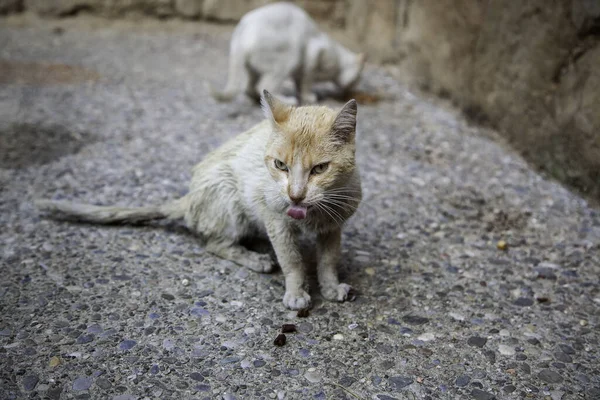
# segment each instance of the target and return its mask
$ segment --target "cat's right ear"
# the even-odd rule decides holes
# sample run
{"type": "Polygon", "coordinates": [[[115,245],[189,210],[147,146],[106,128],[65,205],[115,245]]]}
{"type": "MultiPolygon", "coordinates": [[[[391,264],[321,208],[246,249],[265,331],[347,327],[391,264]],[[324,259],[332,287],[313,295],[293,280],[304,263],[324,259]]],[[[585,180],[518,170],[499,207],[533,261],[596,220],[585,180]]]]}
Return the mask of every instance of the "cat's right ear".
{"type": "Polygon", "coordinates": [[[332,128],[333,135],[342,143],[348,143],[354,141],[356,126],[357,104],[356,100],[352,99],[345,104],[339,112],[334,121],[332,128]]]}
{"type": "Polygon", "coordinates": [[[292,107],[280,101],[269,93],[267,90],[263,90],[263,93],[261,99],[261,107],[263,111],[266,118],[275,124],[280,124],[286,121],[289,117],[292,107]]]}

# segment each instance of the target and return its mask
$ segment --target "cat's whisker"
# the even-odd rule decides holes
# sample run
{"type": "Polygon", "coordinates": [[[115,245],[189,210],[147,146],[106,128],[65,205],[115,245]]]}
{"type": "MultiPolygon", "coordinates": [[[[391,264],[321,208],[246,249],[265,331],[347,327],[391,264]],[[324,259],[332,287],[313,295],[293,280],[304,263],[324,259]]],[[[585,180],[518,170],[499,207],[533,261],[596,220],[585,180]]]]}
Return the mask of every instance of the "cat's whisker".
{"type": "Polygon", "coordinates": [[[345,218],[336,210],[325,201],[322,201],[318,204],[321,206],[332,214],[333,214],[338,218],[341,223],[339,223],[337,224],[341,226],[345,220],[345,218]]]}
{"type": "Polygon", "coordinates": [[[335,216],[333,215],[332,214],[325,205],[319,203],[315,203],[316,208],[323,211],[328,214],[333,221],[341,228],[341,224],[335,216]]]}
{"type": "Polygon", "coordinates": [[[324,191],[323,194],[356,194],[361,193],[361,189],[345,188],[341,188],[337,189],[332,189],[324,191]]]}
{"type": "Polygon", "coordinates": [[[360,203],[355,199],[354,198],[352,202],[344,201],[337,199],[328,198],[324,198],[322,201],[339,206],[343,208],[348,208],[353,210],[357,209],[360,203]]]}
{"type": "Polygon", "coordinates": [[[334,196],[329,195],[324,197],[332,200],[336,200],[342,202],[346,202],[353,203],[358,202],[358,199],[354,198],[356,197],[344,196],[338,196],[332,195],[334,196]]]}

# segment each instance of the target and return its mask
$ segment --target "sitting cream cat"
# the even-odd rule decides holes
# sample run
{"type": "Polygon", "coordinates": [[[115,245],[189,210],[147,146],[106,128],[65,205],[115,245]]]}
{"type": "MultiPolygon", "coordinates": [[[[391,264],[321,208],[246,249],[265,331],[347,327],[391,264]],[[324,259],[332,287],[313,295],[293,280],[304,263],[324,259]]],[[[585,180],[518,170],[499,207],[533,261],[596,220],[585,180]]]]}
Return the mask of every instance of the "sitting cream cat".
{"type": "Polygon", "coordinates": [[[358,169],[355,163],[355,133],[357,106],[355,100],[348,101],[339,112],[320,106],[291,107],[277,100],[266,91],[262,100],[266,120],[221,146],[195,167],[189,193],[183,197],[165,205],[136,208],[106,207],[68,203],[63,201],[40,200],[36,203],[40,209],[70,216],[82,221],[105,224],[142,222],[157,219],[184,219],[189,229],[199,234],[205,241],[207,250],[218,256],[259,272],[270,272],[274,264],[271,256],[250,251],[239,243],[243,238],[262,237],[269,239],[285,277],[284,305],[291,309],[301,309],[310,306],[310,295],[304,290],[305,274],[298,239],[301,232],[316,234],[318,277],[322,295],[328,300],[343,301],[349,298],[350,286],[339,282],[336,268],[340,258],[341,232],[342,225],[355,211],[361,200],[361,187],[358,169]]]}
{"type": "Polygon", "coordinates": [[[311,91],[313,82],[332,81],[344,91],[350,90],[358,81],[364,65],[365,57],[361,54],[355,54],[322,32],[305,11],[293,4],[282,2],[267,5],[256,9],[246,14],[234,30],[230,46],[229,74],[226,89],[222,92],[213,91],[212,96],[219,101],[230,101],[243,90],[251,99],[258,100],[263,89],[282,97],[281,88],[286,79],[292,79],[296,88],[296,98],[285,97],[285,101],[292,104],[316,102],[317,96],[311,91]]]}

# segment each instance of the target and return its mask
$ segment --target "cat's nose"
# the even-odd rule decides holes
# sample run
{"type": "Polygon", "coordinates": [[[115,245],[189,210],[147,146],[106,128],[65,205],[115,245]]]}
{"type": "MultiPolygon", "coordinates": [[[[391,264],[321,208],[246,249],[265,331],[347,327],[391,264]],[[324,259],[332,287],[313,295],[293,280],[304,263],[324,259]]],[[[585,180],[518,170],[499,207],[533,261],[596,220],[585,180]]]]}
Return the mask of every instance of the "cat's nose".
{"type": "Polygon", "coordinates": [[[293,203],[298,204],[302,202],[305,198],[306,197],[302,194],[294,194],[290,193],[289,196],[290,199],[293,203]]]}

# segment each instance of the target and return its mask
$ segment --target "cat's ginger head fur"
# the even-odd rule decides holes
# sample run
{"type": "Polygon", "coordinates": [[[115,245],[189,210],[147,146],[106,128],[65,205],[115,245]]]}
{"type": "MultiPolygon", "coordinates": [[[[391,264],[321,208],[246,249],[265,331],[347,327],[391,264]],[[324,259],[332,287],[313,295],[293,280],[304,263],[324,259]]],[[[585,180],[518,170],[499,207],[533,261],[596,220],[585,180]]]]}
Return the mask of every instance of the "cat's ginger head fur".
{"type": "Polygon", "coordinates": [[[327,192],[344,186],[355,170],[355,133],[357,106],[355,100],[351,100],[338,112],[323,106],[312,106],[294,107],[282,103],[264,90],[262,101],[263,110],[272,127],[272,133],[266,148],[265,163],[272,177],[280,186],[280,193],[288,203],[309,206],[323,200],[327,192]]]}

